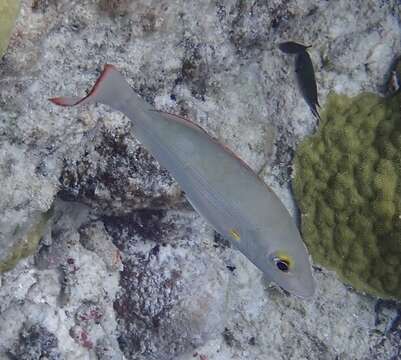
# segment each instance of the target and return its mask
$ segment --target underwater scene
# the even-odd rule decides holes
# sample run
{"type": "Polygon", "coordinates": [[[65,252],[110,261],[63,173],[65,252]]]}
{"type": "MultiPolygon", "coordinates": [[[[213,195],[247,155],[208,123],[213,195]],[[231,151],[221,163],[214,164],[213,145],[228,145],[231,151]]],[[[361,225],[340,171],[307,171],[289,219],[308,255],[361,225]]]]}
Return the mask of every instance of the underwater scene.
{"type": "Polygon", "coordinates": [[[401,0],[0,0],[0,360],[401,360],[401,0]]]}

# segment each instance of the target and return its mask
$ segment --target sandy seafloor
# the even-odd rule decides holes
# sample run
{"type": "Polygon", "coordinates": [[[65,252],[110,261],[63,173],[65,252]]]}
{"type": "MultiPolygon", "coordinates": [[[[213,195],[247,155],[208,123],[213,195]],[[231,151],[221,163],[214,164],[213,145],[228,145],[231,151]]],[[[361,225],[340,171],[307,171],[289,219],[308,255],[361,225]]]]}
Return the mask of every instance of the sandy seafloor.
{"type": "Polygon", "coordinates": [[[316,123],[295,85],[292,58],[276,49],[280,41],[292,40],[314,45],[309,49],[315,68],[321,105],[330,90],[353,95],[365,90],[383,94],[390,65],[401,53],[400,3],[396,0],[350,0],[326,1],[300,0],[245,1],[241,0],[81,0],[23,0],[22,11],[7,53],[0,64],[0,261],[52,205],[55,212],[34,254],[0,277],[0,359],[158,359],[202,360],[351,359],[401,359],[401,327],[397,316],[400,306],[358,293],[340,282],[334,273],[314,267],[317,290],[313,300],[301,300],[264,281],[259,271],[242,255],[228,246],[189,206],[175,181],[138,143],[127,118],[102,106],[67,110],[54,107],[46,99],[59,94],[83,94],[106,62],[116,65],[140,95],[159,109],[189,117],[236,152],[272,187],[293,215],[297,215],[290,190],[293,154],[299,141],[313,131],[316,123]]]}

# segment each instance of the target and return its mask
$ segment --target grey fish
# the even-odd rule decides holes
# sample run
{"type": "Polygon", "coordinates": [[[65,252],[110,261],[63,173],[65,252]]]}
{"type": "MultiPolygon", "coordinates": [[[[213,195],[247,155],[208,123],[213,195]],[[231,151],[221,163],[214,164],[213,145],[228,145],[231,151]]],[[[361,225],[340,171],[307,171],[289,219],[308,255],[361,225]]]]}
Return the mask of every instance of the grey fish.
{"type": "Polygon", "coordinates": [[[295,224],[285,207],[271,189],[241,160],[230,150],[208,135],[205,130],[190,121],[175,115],[158,111],[139,97],[130,87],[122,75],[111,65],[106,65],[105,69],[88,96],[81,99],[76,97],[51,98],[52,103],[63,106],[71,106],[99,102],[107,105],[121,112],[131,119],[136,136],[150,152],[172,175],[184,191],[190,203],[214,228],[220,234],[227,239],[255,265],[261,270],[267,280],[273,281],[286,290],[300,297],[309,297],[313,295],[315,287],[308,253],[295,224]]]}
{"type": "Polygon", "coordinates": [[[307,46],[294,42],[283,42],[278,45],[279,49],[283,52],[289,54],[296,54],[302,52],[304,52],[307,48],[311,47],[311,45],[307,46]]]}

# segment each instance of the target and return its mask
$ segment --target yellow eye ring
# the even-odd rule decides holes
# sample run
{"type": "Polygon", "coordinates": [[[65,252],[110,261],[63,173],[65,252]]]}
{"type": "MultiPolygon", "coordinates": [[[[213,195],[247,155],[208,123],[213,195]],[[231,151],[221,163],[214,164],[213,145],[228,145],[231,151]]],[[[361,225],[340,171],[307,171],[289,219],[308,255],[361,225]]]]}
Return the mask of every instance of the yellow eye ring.
{"type": "Polygon", "coordinates": [[[273,260],[278,270],[279,270],[286,273],[287,272],[291,269],[292,265],[292,263],[291,259],[288,255],[278,254],[273,258],[273,260]]]}

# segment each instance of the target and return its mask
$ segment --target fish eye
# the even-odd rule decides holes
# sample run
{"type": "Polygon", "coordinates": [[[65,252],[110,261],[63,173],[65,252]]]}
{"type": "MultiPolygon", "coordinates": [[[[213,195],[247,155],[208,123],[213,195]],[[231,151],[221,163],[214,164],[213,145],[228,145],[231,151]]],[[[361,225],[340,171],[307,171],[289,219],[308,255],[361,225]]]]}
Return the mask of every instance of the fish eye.
{"type": "Polygon", "coordinates": [[[276,266],[280,271],[284,272],[288,272],[289,268],[289,264],[286,263],[288,262],[278,259],[276,261],[276,266]]]}
{"type": "Polygon", "coordinates": [[[275,256],[273,259],[278,270],[279,270],[282,272],[286,273],[290,270],[291,264],[290,258],[287,256],[275,256]]]}

